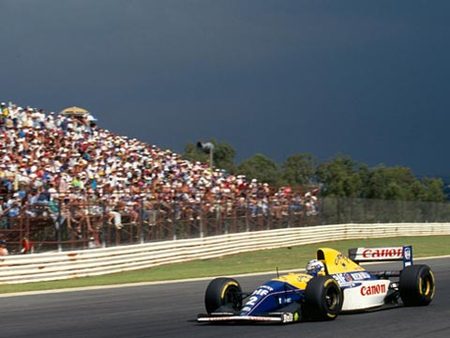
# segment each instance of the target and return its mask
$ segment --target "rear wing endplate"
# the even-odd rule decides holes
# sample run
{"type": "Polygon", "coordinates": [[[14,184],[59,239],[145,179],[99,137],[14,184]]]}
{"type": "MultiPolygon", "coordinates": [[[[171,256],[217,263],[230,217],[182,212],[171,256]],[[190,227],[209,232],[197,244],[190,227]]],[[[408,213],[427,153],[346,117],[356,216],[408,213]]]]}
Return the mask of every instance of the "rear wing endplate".
{"type": "Polygon", "coordinates": [[[413,258],[412,247],[410,244],[409,246],[391,247],[365,248],[353,248],[348,251],[350,259],[357,263],[364,262],[392,261],[402,261],[404,268],[413,264],[413,258]]]}

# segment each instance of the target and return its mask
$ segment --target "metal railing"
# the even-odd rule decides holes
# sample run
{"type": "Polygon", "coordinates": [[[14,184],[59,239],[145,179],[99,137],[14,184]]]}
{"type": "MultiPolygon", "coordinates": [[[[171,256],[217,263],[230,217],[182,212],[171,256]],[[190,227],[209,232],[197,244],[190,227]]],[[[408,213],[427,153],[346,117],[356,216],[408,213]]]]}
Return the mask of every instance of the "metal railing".
{"type": "Polygon", "coordinates": [[[338,240],[345,240],[363,238],[379,238],[388,237],[450,235],[450,223],[391,223],[389,224],[349,224],[329,225],[260,231],[247,232],[191,239],[155,242],[139,245],[132,245],[86,250],[80,250],[27,255],[12,255],[0,258],[0,284],[10,284],[57,280],[101,275],[154,267],[166,264],[185,262],[200,259],[207,259],[257,250],[288,247],[325,242],[331,239],[338,240]]]}
{"type": "Polygon", "coordinates": [[[256,204],[249,200],[239,204],[217,203],[148,202],[139,198],[128,205],[124,204],[112,207],[108,202],[85,199],[81,202],[66,204],[61,200],[54,205],[46,203],[22,206],[18,215],[14,217],[3,215],[0,219],[0,238],[5,240],[11,254],[18,253],[22,250],[24,238],[32,242],[34,252],[59,251],[142,243],[178,239],[198,238],[231,233],[331,224],[357,223],[442,222],[450,221],[450,203],[438,203],[330,198],[317,200],[314,206],[289,202],[283,203],[256,204]]]}

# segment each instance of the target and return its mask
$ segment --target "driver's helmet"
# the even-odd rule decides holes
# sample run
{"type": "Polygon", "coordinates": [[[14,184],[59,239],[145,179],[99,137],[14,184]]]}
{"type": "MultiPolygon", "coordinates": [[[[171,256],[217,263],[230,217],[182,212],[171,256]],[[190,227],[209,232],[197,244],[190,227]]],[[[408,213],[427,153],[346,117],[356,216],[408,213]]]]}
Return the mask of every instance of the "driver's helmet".
{"type": "Polygon", "coordinates": [[[325,274],[325,268],[324,264],[320,260],[314,259],[312,260],[310,260],[306,266],[306,273],[312,275],[312,276],[323,275],[325,274]]]}

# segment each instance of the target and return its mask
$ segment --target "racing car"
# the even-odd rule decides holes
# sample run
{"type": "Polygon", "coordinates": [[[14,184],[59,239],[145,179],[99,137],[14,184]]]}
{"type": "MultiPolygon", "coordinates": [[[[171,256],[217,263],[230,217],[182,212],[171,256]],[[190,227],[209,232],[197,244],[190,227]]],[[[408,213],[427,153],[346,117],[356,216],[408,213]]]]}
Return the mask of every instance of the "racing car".
{"type": "Polygon", "coordinates": [[[349,249],[349,254],[346,256],[336,250],[329,248],[318,248],[317,257],[309,262],[304,273],[291,273],[274,278],[259,286],[251,293],[243,292],[238,281],[232,278],[221,277],[213,279],[206,288],[205,301],[206,314],[198,314],[197,322],[246,322],[289,323],[303,321],[334,320],[340,313],[368,311],[385,307],[408,306],[427,306],[432,300],[435,293],[435,279],[429,265],[413,265],[412,245],[398,247],[364,248],[349,249]],[[360,263],[374,261],[403,261],[403,269],[394,271],[367,271],[360,263]]]}

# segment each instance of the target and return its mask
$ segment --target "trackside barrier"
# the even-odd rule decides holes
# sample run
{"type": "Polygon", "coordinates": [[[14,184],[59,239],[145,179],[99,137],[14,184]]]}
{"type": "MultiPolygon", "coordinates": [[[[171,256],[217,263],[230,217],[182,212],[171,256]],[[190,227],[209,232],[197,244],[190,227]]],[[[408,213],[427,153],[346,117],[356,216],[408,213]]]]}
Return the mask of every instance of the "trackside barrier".
{"type": "Polygon", "coordinates": [[[153,267],[165,264],[218,257],[226,255],[258,250],[317,243],[333,240],[411,236],[450,235],[450,223],[392,223],[388,224],[347,224],[304,227],[232,234],[192,239],[157,242],[135,245],[77,251],[10,256],[0,257],[0,284],[10,284],[58,280],[115,273],[153,267]]]}

